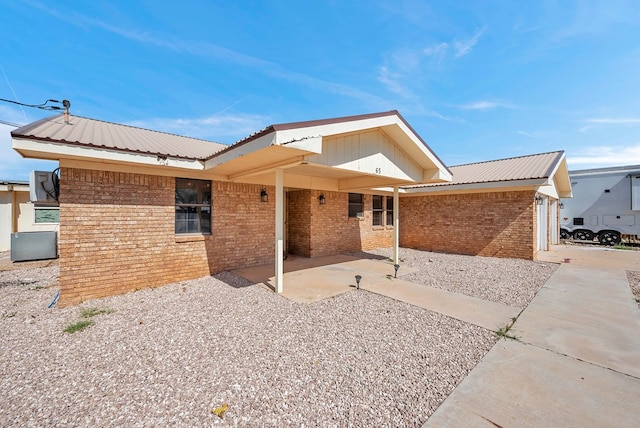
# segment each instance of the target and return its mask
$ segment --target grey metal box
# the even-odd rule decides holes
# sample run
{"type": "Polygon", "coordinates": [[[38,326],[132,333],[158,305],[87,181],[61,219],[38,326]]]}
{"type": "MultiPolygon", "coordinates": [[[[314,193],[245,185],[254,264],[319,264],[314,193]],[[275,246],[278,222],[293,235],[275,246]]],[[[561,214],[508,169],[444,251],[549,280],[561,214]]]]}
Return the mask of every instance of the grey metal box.
{"type": "Polygon", "coordinates": [[[17,261],[41,260],[57,258],[57,232],[53,231],[43,231],[41,232],[20,232],[11,234],[11,261],[17,261]]]}

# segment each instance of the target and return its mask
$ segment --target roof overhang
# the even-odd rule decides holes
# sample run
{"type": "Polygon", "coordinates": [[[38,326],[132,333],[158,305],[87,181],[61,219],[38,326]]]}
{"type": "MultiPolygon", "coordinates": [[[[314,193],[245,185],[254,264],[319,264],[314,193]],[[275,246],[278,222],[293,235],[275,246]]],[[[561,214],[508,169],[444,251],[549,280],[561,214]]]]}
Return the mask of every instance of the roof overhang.
{"type": "Polygon", "coordinates": [[[531,179],[527,180],[519,180],[464,184],[450,185],[451,184],[418,187],[402,187],[402,193],[408,196],[419,196],[427,194],[431,195],[440,194],[455,194],[485,192],[520,191],[521,190],[538,190],[540,187],[549,185],[547,179],[531,179]]]}
{"type": "MultiPolygon", "coordinates": [[[[109,135],[110,126],[118,127],[118,132],[111,137],[125,139],[112,144],[96,145],[84,135],[73,135],[76,140],[70,141],[57,137],[61,124],[42,121],[23,127],[23,133],[12,133],[12,146],[22,157],[59,161],[61,166],[82,165],[117,171],[139,171],[151,174],[200,176],[222,181],[273,184],[276,169],[286,170],[285,184],[289,186],[345,191],[355,189],[363,190],[381,187],[452,181],[452,174],[448,169],[396,111],[316,121],[274,125],[204,159],[191,158],[153,153],[154,145],[140,143],[148,152],[128,150],[126,144],[127,132],[132,132],[141,139],[139,130],[85,119],[80,120],[89,130],[91,125],[98,126],[102,136],[109,135]],[[382,160],[392,164],[387,168],[372,168],[373,161],[360,153],[352,154],[357,158],[333,164],[319,161],[328,144],[346,136],[362,136],[368,132],[380,133],[389,147],[410,166],[404,169],[393,163],[399,159],[377,153],[382,160]]],[[[362,146],[372,152],[366,141],[362,146]]]]}
{"type": "Polygon", "coordinates": [[[285,169],[288,175],[296,178],[296,182],[313,187],[312,182],[322,183],[323,188],[341,190],[364,189],[379,187],[424,183],[446,182],[452,179],[452,174],[396,111],[385,114],[353,117],[344,119],[275,125],[214,155],[204,163],[204,169],[218,176],[225,176],[231,181],[248,181],[269,184],[272,180],[270,173],[279,168],[285,169]],[[371,130],[378,130],[382,132],[414,162],[422,171],[419,177],[410,178],[378,173],[364,168],[360,170],[319,163],[314,161],[326,148],[326,142],[337,137],[363,133],[371,130]]]}
{"type": "Polygon", "coordinates": [[[196,159],[186,159],[143,153],[139,153],[71,144],[62,142],[54,142],[31,139],[18,138],[14,136],[12,140],[12,148],[25,158],[30,158],[46,160],[55,160],[59,161],[63,159],[96,161],[105,163],[124,164],[133,164],[154,167],[161,166],[192,170],[203,170],[203,162],[196,159]]]}
{"type": "Polygon", "coordinates": [[[569,175],[567,162],[565,153],[563,153],[559,161],[555,165],[552,171],[549,176],[549,185],[553,184],[557,193],[560,198],[572,198],[572,192],[571,181],[569,175]]]}

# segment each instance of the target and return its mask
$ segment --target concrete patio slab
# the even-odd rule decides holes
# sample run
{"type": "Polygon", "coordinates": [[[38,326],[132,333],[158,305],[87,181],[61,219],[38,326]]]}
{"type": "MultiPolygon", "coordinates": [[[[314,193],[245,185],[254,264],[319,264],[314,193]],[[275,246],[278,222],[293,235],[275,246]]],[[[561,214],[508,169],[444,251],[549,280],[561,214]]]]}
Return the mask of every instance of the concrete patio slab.
{"type": "Polygon", "coordinates": [[[581,427],[636,427],[640,418],[640,408],[635,402],[640,393],[640,380],[636,378],[531,345],[511,340],[500,340],[428,420],[423,427],[581,427]]]}
{"type": "Polygon", "coordinates": [[[430,310],[491,330],[495,331],[511,323],[513,318],[519,314],[521,309],[472,297],[427,286],[404,281],[400,279],[394,279],[363,286],[366,290],[430,310]]]}
{"type": "MultiPolygon", "coordinates": [[[[356,257],[343,255],[312,258],[290,257],[284,263],[284,288],[281,296],[299,303],[308,303],[332,297],[355,289],[356,284],[355,275],[362,275],[361,286],[382,280],[388,281],[387,276],[393,276],[394,272],[393,263],[387,259],[361,259],[356,257]]],[[[265,265],[236,270],[232,273],[256,283],[263,284],[273,290],[275,289],[274,264],[265,265]]],[[[403,265],[402,272],[407,273],[415,271],[403,265]]]]}

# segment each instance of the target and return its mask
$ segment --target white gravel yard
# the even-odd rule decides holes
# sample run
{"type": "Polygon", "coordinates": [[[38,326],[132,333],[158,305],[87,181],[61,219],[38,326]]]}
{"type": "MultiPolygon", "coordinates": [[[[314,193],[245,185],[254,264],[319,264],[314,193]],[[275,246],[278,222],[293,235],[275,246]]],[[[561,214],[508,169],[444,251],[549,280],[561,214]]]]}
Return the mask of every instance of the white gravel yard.
{"type": "MultiPolygon", "coordinates": [[[[519,308],[523,308],[527,306],[541,287],[555,271],[559,265],[554,263],[540,262],[535,262],[524,260],[448,254],[430,252],[401,248],[399,254],[401,267],[398,273],[398,277],[404,280],[433,287],[519,308]],[[417,269],[414,273],[402,274],[402,264],[417,269]]],[[[379,249],[369,253],[390,258],[392,254],[391,249],[379,249]]],[[[366,257],[368,253],[357,254],[366,257]]]]}
{"type": "MultiPolygon", "coordinates": [[[[155,427],[160,426],[420,426],[497,341],[493,332],[441,315],[359,289],[313,304],[297,304],[228,273],[109,298],[93,300],[76,307],[46,309],[57,290],[57,265],[31,268],[29,264],[17,265],[20,269],[0,272],[0,395],[0,427],[95,426],[155,427]],[[94,324],[76,333],[63,333],[64,328],[82,319],[82,311],[91,308],[112,311],[89,318],[94,324]],[[224,404],[228,406],[221,418],[210,411],[224,404]]],[[[517,306],[529,301],[553,271],[554,265],[491,258],[477,263],[476,258],[402,250],[403,262],[420,267],[422,273],[411,274],[411,281],[440,278],[451,283],[442,287],[462,292],[490,287],[487,299],[517,306]]],[[[476,297],[485,295],[474,290],[476,297]]]]}

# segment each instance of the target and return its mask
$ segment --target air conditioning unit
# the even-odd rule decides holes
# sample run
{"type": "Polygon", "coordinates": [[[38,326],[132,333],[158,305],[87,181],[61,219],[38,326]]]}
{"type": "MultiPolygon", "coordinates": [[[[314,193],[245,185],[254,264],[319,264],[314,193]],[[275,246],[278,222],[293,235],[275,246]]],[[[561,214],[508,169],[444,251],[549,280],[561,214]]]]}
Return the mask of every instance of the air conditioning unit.
{"type": "Polygon", "coordinates": [[[31,171],[30,178],[30,198],[31,202],[44,203],[57,203],[58,194],[59,190],[58,185],[58,177],[55,172],[41,171],[31,171]]]}

